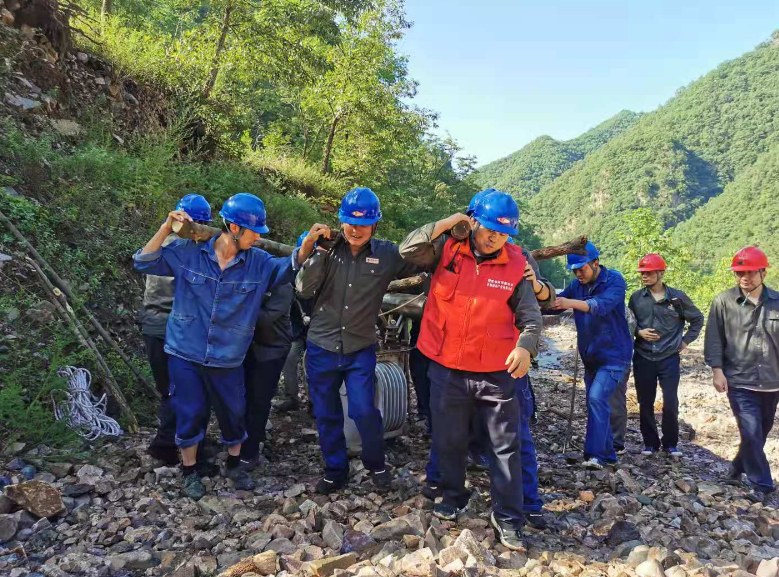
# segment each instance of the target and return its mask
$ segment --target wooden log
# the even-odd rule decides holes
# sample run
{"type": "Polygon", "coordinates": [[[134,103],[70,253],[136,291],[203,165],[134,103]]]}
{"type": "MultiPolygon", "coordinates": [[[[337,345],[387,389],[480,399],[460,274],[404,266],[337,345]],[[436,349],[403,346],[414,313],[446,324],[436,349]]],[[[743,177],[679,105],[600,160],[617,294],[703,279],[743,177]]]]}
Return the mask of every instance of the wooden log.
{"type": "Polygon", "coordinates": [[[588,241],[588,236],[581,236],[559,245],[529,251],[532,256],[537,260],[545,260],[570,254],[585,255],[587,254],[585,246],[588,241]]]}
{"type": "MultiPolygon", "coordinates": [[[[589,239],[585,236],[581,236],[565,243],[558,245],[529,251],[532,256],[537,260],[545,260],[569,254],[586,254],[584,247],[589,239]]],[[[390,283],[387,290],[389,292],[403,292],[409,289],[421,286],[426,281],[422,275],[395,280],[390,283]]]]}
{"type": "Polygon", "coordinates": [[[217,228],[188,221],[174,221],[172,225],[173,232],[182,238],[193,240],[197,242],[206,242],[215,236],[219,236],[222,231],[217,228]]]}
{"type": "MultiPolygon", "coordinates": [[[[47,274],[55,285],[73,302],[79,302],[68,286],[59,276],[48,263],[4,214],[0,210],[0,219],[18,240],[28,251],[47,274]]],[[[86,314],[88,319],[103,340],[114,350],[133,372],[141,385],[152,396],[159,398],[159,393],[140,372],[100,323],[85,306],[81,305],[81,310],[86,314]]]]}

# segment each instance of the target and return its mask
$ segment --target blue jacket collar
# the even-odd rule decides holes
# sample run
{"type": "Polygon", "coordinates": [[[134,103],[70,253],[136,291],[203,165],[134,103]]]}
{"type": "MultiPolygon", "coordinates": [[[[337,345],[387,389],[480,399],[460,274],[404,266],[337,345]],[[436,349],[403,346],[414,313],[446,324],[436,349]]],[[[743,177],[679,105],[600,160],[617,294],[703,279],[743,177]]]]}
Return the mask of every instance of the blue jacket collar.
{"type": "MultiPolygon", "coordinates": [[[[215,243],[221,235],[217,235],[201,245],[201,251],[208,253],[210,259],[218,264],[218,258],[215,252],[215,243]]],[[[228,268],[240,262],[245,261],[248,250],[240,250],[230,263],[228,264],[228,268]]]]}

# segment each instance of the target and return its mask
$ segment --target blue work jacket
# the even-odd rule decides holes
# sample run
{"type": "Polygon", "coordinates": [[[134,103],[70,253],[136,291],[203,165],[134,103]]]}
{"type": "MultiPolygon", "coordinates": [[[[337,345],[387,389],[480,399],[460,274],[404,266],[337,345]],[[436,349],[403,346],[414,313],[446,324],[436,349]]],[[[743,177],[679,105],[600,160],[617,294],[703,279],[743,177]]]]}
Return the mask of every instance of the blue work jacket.
{"type": "Polygon", "coordinates": [[[580,355],[586,367],[595,368],[611,368],[626,367],[631,364],[633,352],[633,339],[625,315],[626,282],[619,272],[601,266],[600,274],[593,284],[584,285],[575,279],[558,296],[587,302],[590,310],[586,313],[574,309],[574,318],[577,330],[577,342],[580,355]]]}
{"type": "Polygon", "coordinates": [[[241,365],[253,337],[264,294],[278,283],[289,283],[293,281],[296,267],[297,249],[291,257],[273,257],[266,252],[256,248],[240,251],[224,270],[220,268],[214,245],[218,236],[205,243],[199,243],[189,240],[178,240],[153,253],[141,254],[140,250],[133,256],[135,268],[142,273],[175,277],[175,287],[173,307],[167,323],[165,349],[167,353],[195,363],[210,367],[233,368],[241,365]]]}

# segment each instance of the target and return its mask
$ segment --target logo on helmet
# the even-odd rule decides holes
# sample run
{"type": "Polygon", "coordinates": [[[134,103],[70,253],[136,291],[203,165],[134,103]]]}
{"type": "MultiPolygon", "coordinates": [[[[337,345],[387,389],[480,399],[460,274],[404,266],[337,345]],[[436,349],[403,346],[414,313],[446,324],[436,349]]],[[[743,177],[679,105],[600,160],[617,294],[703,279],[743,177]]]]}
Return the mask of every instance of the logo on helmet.
{"type": "Polygon", "coordinates": [[[366,214],[362,211],[353,211],[352,214],[353,217],[357,217],[359,218],[364,216],[366,214]]]}
{"type": "Polygon", "coordinates": [[[500,224],[502,224],[506,225],[510,224],[510,219],[506,217],[498,217],[497,220],[500,224]]]}

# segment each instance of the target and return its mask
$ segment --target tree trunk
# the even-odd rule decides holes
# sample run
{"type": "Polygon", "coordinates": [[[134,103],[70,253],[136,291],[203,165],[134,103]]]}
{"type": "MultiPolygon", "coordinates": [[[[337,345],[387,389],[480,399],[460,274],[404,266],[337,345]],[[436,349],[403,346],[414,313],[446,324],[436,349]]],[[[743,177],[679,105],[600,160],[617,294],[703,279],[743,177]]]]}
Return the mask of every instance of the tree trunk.
{"type": "Polygon", "coordinates": [[[329,167],[332,148],[337,126],[340,120],[340,115],[336,115],[333,120],[330,129],[325,150],[325,153],[321,172],[323,175],[327,175],[329,171],[329,167]]]}
{"type": "Polygon", "coordinates": [[[102,3],[101,14],[101,18],[102,18],[106,17],[104,16],[111,13],[113,4],[113,0],[103,0],[102,3]]]}
{"type": "Polygon", "coordinates": [[[208,79],[203,89],[202,94],[203,98],[208,98],[214,87],[217,79],[220,67],[220,58],[223,51],[230,24],[230,20],[233,9],[232,2],[226,6],[220,36],[217,45],[208,79]]]}

